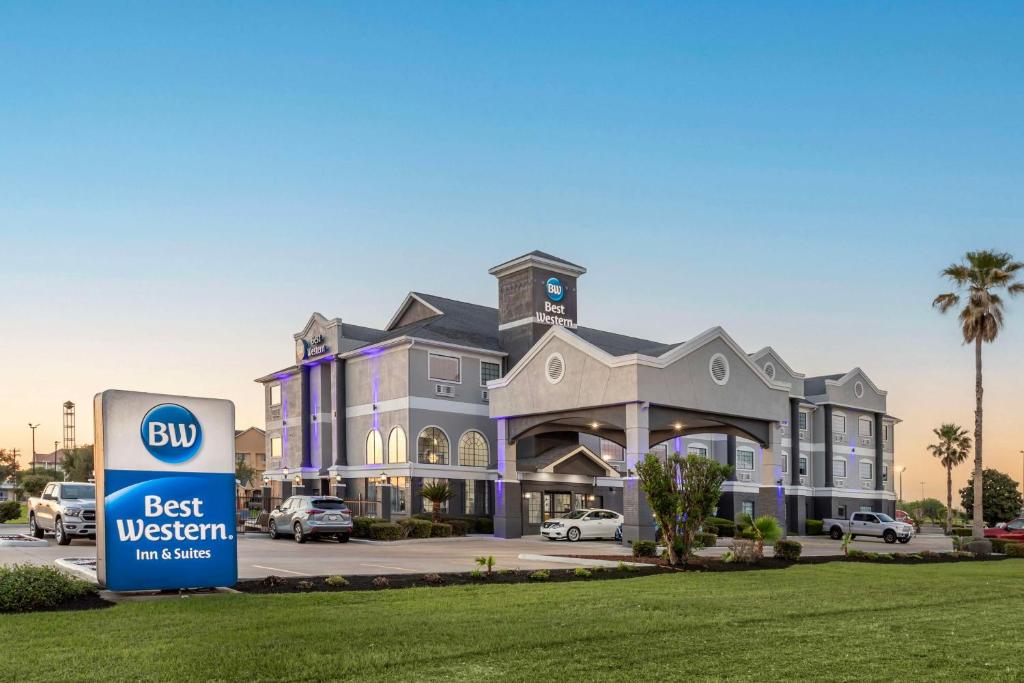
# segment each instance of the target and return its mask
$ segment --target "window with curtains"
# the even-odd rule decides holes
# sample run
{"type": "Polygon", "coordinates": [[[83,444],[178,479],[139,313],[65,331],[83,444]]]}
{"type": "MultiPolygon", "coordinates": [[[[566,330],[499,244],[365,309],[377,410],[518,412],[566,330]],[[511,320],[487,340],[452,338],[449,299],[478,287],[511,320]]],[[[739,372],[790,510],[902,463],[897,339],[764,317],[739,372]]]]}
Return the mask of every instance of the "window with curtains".
{"type": "Polygon", "coordinates": [[[368,433],[366,441],[366,464],[383,464],[383,442],[379,430],[373,429],[368,433]]]}
{"type": "Polygon", "coordinates": [[[707,447],[703,445],[697,444],[691,444],[687,446],[687,455],[696,455],[704,457],[707,457],[709,452],[707,447]]]}
{"type": "Polygon", "coordinates": [[[443,431],[436,427],[427,427],[421,431],[417,441],[417,459],[419,463],[449,465],[449,441],[443,431]]]}
{"type": "Polygon", "coordinates": [[[440,354],[430,353],[428,356],[428,378],[431,380],[458,383],[461,382],[461,358],[456,356],[449,356],[440,354]]]}
{"type": "Polygon", "coordinates": [[[487,441],[481,433],[475,430],[469,430],[463,434],[459,441],[458,452],[458,463],[461,466],[480,467],[487,467],[489,459],[489,455],[487,441]]]}
{"type": "Polygon", "coordinates": [[[388,463],[402,463],[407,462],[407,443],[405,431],[401,426],[395,426],[389,434],[388,441],[388,463]]]}
{"type": "Polygon", "coordinates": [[[869,437],[872,436],[873,428],[873,422],[871,418],[861,417],[858,422],[859,426],[859,436],[869,437]]]}
{"type": "Polygon", "coordinates": [[[833,433],[846,434],[846,416],[843,414],[833,413],[832,418],[832,429],[833,433]]]}
{"type": "Polygon", "coordinates": [[[846,459],[842,458],[834,458],[833,463],[833,476],[836,478],[845,478],[847,475],[846,459]]]}

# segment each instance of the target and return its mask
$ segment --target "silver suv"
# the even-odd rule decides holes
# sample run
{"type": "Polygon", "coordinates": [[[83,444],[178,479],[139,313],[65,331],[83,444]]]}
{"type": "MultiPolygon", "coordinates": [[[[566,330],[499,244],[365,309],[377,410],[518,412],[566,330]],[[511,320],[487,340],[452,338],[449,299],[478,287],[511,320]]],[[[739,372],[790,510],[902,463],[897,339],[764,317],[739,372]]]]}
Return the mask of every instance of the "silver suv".
{"type": "Polygon", "coordinates": [[[337,497],[300,495],[290,497],[281,505],[271,511],[268,525],[270,538],[275,539],[290,533],[296,542],[303,543],[309,538],[314,537],[335,536],[341,544],[348,542],[353,528],[352,513],[343,500],[337,497]]]}

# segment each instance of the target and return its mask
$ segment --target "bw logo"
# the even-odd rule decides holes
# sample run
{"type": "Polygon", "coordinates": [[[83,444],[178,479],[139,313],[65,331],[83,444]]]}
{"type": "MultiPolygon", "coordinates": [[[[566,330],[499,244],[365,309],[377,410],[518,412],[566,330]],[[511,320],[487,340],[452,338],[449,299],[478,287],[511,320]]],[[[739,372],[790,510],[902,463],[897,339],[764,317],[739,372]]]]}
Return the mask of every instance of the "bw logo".
{"type": "Polygon", "coordinates": [[[198,420],[192,412],[180,405],[167,403],[156,406],[147,413],[141,424],[141,439],[148,452],[161,461],[172,464],[182,463],[193,457],[198,451],[202,442],[202,429],[198,420]]]}

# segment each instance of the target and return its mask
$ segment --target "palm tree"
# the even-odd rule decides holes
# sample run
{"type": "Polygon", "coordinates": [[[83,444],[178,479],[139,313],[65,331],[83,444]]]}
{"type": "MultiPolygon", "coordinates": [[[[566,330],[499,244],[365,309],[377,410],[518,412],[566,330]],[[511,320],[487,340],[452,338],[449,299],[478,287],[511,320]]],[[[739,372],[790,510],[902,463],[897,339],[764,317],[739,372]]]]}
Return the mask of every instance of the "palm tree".
{"type": "Polygon", "coordinates": [[[970,453],[971,445],[971,439],[966,429],[952,423],[946,423],[932,431],[939,441],[927,447],[934,456],[940,459],[941,464],[946,468],[947,478],[946,532],[950,534],[952,522],[952,469],[965,461],[970,453]]]}
{"type": "MultiPolygon", "coordinates": [[[[966,253],[963,263],[947,266],[941,274],[953,282],[957,291],[941,294],[935,298],[932,305],[945,313],[961,303],[961,292],[966,300],[959,314],[964,344],[974,343],[976,379],[975,386],[976,401],[974,442],[975,446],[974,471],[975,481],[982,481],[982,435],[983,413],[982,342],[991,343],[996,339],[1004,323],[1003,302],[997,291],[1004,290],[1012,297],[1024,292],[1024,283],[1015,282],[1017,272],[1024,268],[1024,263],[1014,261],[1010,254],[985,250],[966,253]]],[[[978,539],[983,538],[982,486],[974,488],[973,515],[973,536],[978,539]]]]}
{"type": "Polygon", "coordinates": [[[440,522],[441,505],[453,497],[453,492],[446,481],[436,481],[423,485],[421,492],[421,496],[432,503],[432,519],[435,523],[440,522]]]}

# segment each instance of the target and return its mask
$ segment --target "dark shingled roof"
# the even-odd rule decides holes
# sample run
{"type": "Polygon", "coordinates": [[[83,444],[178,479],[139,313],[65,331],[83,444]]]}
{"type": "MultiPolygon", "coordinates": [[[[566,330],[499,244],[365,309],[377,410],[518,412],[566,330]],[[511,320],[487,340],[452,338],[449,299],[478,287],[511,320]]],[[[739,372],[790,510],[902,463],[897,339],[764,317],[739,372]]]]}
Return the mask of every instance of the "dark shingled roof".
{"type": "Polygon", "coordinates": [[[826,393],[825,380],[837,380],[843,377],[846,373],[835,374],[806,378],[804,382],[805,395],[810,396],[821,395],[826,393]]]}
{"type": "MultiPolygon", "coordinates": [[[[346,324],[342,328],[343,337],[372,344],[404,336],[501,352],[498,334],[499,309],[414,291],[416,296],[442,311],[443,315],[434,316],[388,331],[346,324]]],[[[579,327],[572,331],[586,341],[615,356],[636,353],[653,356],[659,356],[679,344],[667,344],[590,328],[579,327]]]]}

